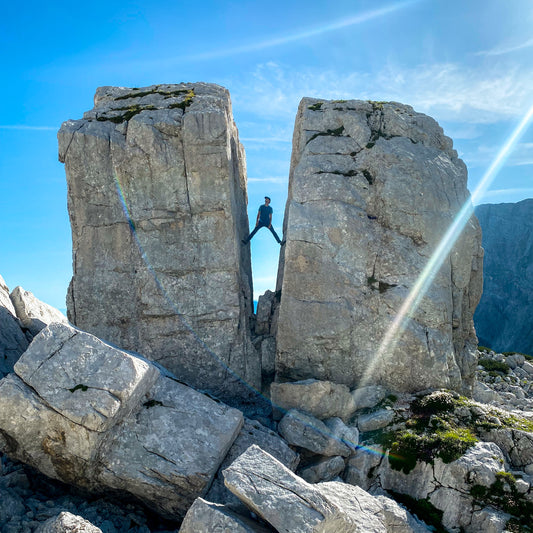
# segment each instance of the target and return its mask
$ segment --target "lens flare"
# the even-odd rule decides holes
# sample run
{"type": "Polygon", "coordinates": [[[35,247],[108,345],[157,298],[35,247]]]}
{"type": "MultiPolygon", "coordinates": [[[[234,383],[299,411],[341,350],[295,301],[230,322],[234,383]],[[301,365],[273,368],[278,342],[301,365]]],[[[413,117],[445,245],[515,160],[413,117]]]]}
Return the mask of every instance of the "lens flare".
{"type": "Polygon", "coordinates": [[[377,351],[376,355],[365,371],[361,381],[361,385],[368,383],[371,379],[377,367],[387,357],[391,357],[399,340],[406,328],[408,323],[433,281],[440,268],[464,229],[474,211],[473,203],[477,203],[483,196],[511,153],[517,142],[526,130],[533,117],[533,105],[523,118],[499,152],[468,200],[464,204],[448,229],[414,285],[388,329],[377,351]]]}

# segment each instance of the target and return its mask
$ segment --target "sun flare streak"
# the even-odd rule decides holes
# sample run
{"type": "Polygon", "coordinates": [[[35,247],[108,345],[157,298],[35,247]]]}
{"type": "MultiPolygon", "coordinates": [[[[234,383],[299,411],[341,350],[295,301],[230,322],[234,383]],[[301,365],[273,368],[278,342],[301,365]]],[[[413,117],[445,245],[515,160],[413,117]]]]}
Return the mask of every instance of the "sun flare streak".
{"type": "Polygon", "coordinates": [[[477,204],[483,196],[511,153],[516,144],[529,125],[533,117],[533,104],[499,152],[485,173],[480,182],[474,190],[470,198],[465,202],[429,260],[389,327],[381,343],[373,360],[367,368],[361,381],[361,385],[368,383],[380,363],[387,357],[391,357],[399,340],[421,301],[427,292],[440,268],[464,229],[474,211],[473,204],[477,204]]]}

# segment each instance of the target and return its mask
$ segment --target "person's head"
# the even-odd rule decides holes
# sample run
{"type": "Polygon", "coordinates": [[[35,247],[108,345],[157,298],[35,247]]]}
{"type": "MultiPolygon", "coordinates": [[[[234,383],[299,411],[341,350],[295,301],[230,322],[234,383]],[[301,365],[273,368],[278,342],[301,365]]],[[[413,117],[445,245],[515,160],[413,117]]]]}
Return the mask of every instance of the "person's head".
{"type": "Polygon", "coordinates": [[[267,205],[269,205],[271,200],[270,197],[266,196],[265,197],[265,205],[269,206],[267,205]]]}

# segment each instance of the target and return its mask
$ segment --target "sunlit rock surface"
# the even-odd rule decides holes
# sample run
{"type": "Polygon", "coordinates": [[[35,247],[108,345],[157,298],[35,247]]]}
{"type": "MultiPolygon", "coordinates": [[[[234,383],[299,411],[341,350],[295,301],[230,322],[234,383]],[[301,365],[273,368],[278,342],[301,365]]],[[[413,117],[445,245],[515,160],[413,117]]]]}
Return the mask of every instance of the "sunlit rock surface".
{"type": "Polygon", "coordinates": [[[250,391],[243,383],[258,387],[260,383],[260,360],[250,341],[249,321],[252,313],[251,273],[249,247],[242,246],[241,239],[248,233],[245,158],[233,120],[229,92],[214,84],[196,83],[138,88],[101,87],[96,91],[94,108],[81,119],[64,122],[58,135],[60,160],[65,163],[68,186],[68,203],[73,243],[73,275],[68,294],[68,317],[73,324],[125,349],[136,351],[162,364],[188,383],[230,401],[246,399],[250,391]]]}
{"type": "Polygon", "coordinates": [[[276,374],[279,382],[315,378],[353,386],[380,384],[398,391],[422,390],[429,387],[446,387],[471,393],[476,361],[476,339],[472,317],[481,293],[482,275],[482,254],[478,221],[472,216],[451,252],[445,258],[431,286],[408,322],[405,331],[393,336],[394,344],[381,345],[392,323],[448,228],[465,202],[469,202],[466,167],[452,147],[452,142],[433,119],[403,104],[359,101],[326,101],[304,98],[300,104],[295,127],[284,231],[287,240],[278,279],[281,298],[277,328],[276,374]]]}
{"type": "Polygon", "coordinates": [[[478,205],[475,211],[482,229],[482,244],[485,251],[483,294],[474,317],[480,344],[499,352],[516,351],[533,355],[533,329],[531,325],[531,316],[533,312],[533,216],[533,198],[516,203],[492,204],[478,205]]]}

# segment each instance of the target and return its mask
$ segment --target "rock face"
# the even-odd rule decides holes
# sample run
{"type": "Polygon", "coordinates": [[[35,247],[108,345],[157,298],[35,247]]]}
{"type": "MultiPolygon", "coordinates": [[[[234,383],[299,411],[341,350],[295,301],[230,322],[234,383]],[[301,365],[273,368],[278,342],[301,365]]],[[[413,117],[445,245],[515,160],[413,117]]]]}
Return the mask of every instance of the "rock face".
{"type": "Polygon", "coordinates": [[[240,241],[248,232],[246,181],[244,154],[232,116],[229,92],[213,84],[198,84],[160,85],[137,89],[102,87],[96,91],[94,108],[81,119],[64,122],[58,135],[60,160],[65,163],[68,186],[68,202],[73,242],[73,278],[70,285],[67,304],[69,320],[78,327],[125,349],[136,351],[163,365],[192,386],[209,391],[228,401],[245,398],[249,391],[243,383],[260,386],[260,360],[250,341],[249,323],[252,313],[252,289],[249,251],[240,241]]]}
{"type": "Polygon", "coordinates": [[[483,294],[475,314],[474,319],[480,344],[491,348],[496,351],[516,351],[533,355],[533,332],[531,326],[533,283],[533,198],[516,203],[478,205],[475,210],[482,229],[482,244],[485,251],[483,294]]]}
{"type": "Polygon", "coordinates": [[[0,381],[0,447],[3,452],[36,468],[49,477],[98,492],[115,489],[132,494],[166,516],[176,518],[184,515],[194,500],[205,493],[243,423],[242,413],[215,401],[164,375],[149,361],[114,348],[94,337],[67,325],[53,324],[42,331],[15,365],[15,372],[0,381]]]}
{"type": "Polygon", "coordinates": [[[477,341],[471,318],[481,293],[482,255],[479,226],[475,217],[471,218],[403,332],[395,336],[395,345],[380,346],[392,322],[457,213],[468,199],[466,167],[453,149],[451,141],[434,120],[403,104],[354,101],[320,101],[303,98],[296,119],[284,229],[286,239],[277,287],[281,294],[277,332],[276,374],[278,382],[315,378],[353,386],[380,384],[397,391],[422,390],[429,387],[444,387],[471,392],[475,370],[477,341]]]}
{"type": "Polygon", "coordinates": [[[13,371],[13,366],[20,356],[28,346],[29,340],[22,328],[22,324],[16,315],[15,309],[9,295],[9,290],[3,278],[0,275],[0,378],[13,371]]]}

